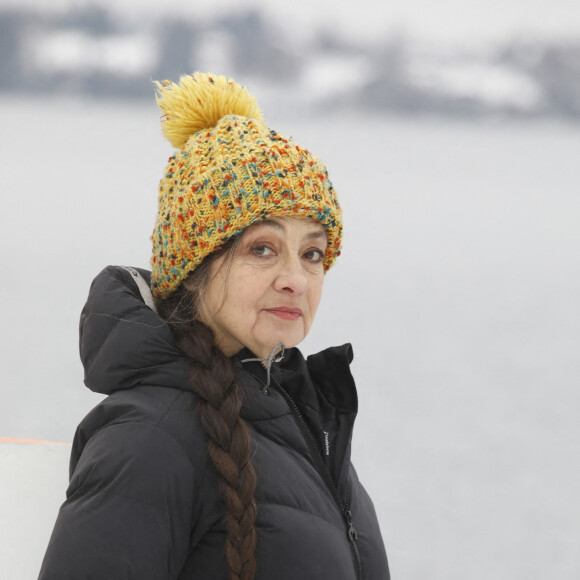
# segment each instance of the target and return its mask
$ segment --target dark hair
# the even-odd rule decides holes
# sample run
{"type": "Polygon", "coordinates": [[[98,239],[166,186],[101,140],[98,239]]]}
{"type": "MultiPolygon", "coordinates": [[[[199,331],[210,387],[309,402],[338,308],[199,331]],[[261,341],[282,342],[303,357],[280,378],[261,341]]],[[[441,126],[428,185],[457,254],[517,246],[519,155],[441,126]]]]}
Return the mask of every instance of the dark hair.
{"type": "Polygon", "coordinates": [[[230,580],[253,580],[256,568],[255,552],[257,535],[255,522],[257,511],[254,495],[257,480],[251,457],[252,442],[249,430],[240,413],[244,398],[244,388],[236,381],[233,362],[217,347],[213,331],[198,319],[200,306],[210,280],[212,263],[221,255],[225,258],[220,267],[230,268],[241,237],[237,236],[223,247],[206,258],[169,298],[157,302],[159,313],[171,327],[176,344],[189,361],[189,386],[199,397],[197,408],[203,428],[209,439],[208,454],[218,473],[219,493],[225,505],[225,517],[227,534],[226,551],[230,580]]]}

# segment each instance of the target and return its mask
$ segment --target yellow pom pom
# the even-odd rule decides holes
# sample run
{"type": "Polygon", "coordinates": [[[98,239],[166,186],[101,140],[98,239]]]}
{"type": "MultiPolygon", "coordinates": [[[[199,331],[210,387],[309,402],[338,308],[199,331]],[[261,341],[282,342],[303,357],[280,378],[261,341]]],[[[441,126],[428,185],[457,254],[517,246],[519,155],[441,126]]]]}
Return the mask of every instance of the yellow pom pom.
{"type": "Polygon", "coordinates": [[[175,148],[181,148],[193,134],[199,131],[215,127],[220,119],[227,115],[237,115],[262,121],[262,115],[255,98],[243,87],[223,76],[201,73],[196,73],[192,75],[182,76],[177,84],[166,81],[154,83],[157,89],[156,102],[164,113],[163,126],[163,133],[175,148]]]}

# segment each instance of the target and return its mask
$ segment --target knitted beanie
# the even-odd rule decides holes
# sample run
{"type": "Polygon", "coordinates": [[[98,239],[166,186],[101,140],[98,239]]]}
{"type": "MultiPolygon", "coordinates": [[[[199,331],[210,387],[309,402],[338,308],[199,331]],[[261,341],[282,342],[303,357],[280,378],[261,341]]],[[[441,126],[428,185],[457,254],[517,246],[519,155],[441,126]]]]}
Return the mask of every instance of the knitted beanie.
{"type": "Polygon", "coordinates": [[[164,114],[162,121],[164,135],[177,150],[170,158],[164,175],[160,182],[156,224],[152,237],[153,246],[151,287],[155,299],[166,299],[179,285],[206,257],[249,226],[274,216],[291,216],[311,218],[321,223],[326,230],[328,242],[323,266],[327,271],[340,253],[342,230],[342,213],[326,169],[320,160],[288,138],[283,137],[267,127],[254,98],[247,90],[226,77],[196,73],[181,78],[178,84],[168,82],[156,83],[158,104],[164,114]]]}

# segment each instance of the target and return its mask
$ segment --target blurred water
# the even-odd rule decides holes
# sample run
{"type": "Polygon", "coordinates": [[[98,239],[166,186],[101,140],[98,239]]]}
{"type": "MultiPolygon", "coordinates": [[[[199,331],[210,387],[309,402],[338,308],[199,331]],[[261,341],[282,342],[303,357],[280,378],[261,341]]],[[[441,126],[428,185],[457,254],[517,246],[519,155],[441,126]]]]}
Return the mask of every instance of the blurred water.
{"type": "Polygon", "coordinates": [[[38,577],[41,564],[60,505],[63,500],[68,478],[68,457],[70,453],[70,445],[61,445],[6,442],[0,440],[0,468],[2,475],[0,479],[0,568],[3,578],[11,580],[32,580],[38,577]]]}
{"type": "MultiPolygon", "coordinates": [[[[303,345],[306,352],[348,341],[355,345],[354,370],[360,393],[360,415],[355,436],[354,461],[375,502],[396,580],[455,580],[552,578],[574,580],[580,577],[580,501],[579,410],[580,268],[580,128],[553,124],[449,123],[433,120],[405,120],[352,115],[289,120],[281,109],[267,116],[273,126],[324,158],[345,209],[344,251],[336,267],[328,274],[323,302],[312,334],[303,345]]],[[[0,290],[3,378],[0,435],[71,441],[77,421],[101,398],[85,390],[77,350],[77,319],[92,279],[108,262],[147,267],[156,205],[156,187],[171,149],[161,138],[154,106],[109,103],[4,99],[0,102],[3,227],[1,231],[3,284],[0,290]]],[[[37,521],[30,520],[30,533],[49,533],[55,511],[52,503],[37,521]]],[[[57,489],[54,498],[60,503],[65,489],[57,489]]]]}

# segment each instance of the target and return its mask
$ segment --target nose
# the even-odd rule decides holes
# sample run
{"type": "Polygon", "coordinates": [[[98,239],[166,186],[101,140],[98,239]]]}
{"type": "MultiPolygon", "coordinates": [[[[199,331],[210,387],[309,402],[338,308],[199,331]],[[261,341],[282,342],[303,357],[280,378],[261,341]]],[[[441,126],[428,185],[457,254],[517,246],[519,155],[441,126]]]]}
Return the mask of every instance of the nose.
{"type": "Polygon", "coordinates": [[[278,273],[274,281],[274,287],[276,291],[294,295],[300,295],[306,292],[308,283],[306,275],[299,258],[292,258],[288,257],[281,265],[278,273]]]}

